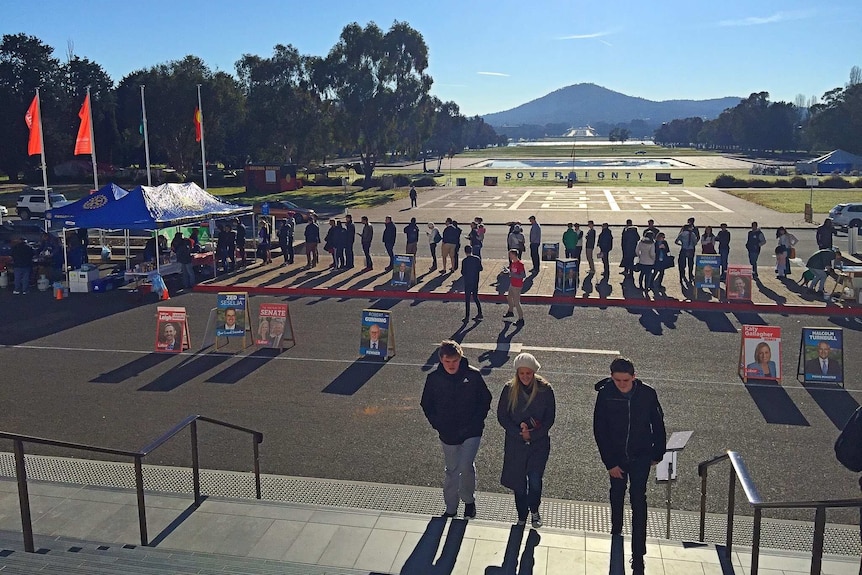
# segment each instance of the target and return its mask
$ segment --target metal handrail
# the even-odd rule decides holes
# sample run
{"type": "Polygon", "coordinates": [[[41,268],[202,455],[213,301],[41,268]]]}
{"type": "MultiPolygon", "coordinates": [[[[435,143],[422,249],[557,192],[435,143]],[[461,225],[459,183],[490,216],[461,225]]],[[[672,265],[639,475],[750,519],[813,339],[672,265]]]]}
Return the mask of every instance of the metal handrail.
{"type": "Polygon", "coordinates": [[[812,549],[811,575],[821,575],[826,519],[826,509],[839,508],[862,507],[862,498],[856,499],[797,501],[775,502],[763,502],[761,497],[742,457],[737,452],[727,451],[726,453],[702,462],[698,464],[698,474],[701,478],[700,524],[699,541],[704,543],[707,493],[707,480],[709,467],[726,460],[730,460],[732,468],[729,477],[727,523],[725,549],[726,556],[730,559],[733,542],[733,513],[735,505],[735,488],[737,479],[742,486],[749,504],[754,510],[750,575],[758,575],[762,513],[764,509],[815,509],[814,531],[812,549]]]}
{"type": "Polygon", "coordinates": [[[198,453],[197,422],[200,421],[251,434],[253,439],[253,451],[256,498],[261,500],[259,445],[263,440],[263,433],[254,430],[200,415],[190,415],[145,447],[136,451],[121,450],[92,445],[69,442],[0,431],[0,439],[8,439],[13,441],[13,447],[25,552],[35,552],[24,450],[24,442],[134,458],[135,479],[141,542],[142,547],[149,545],[146,514],[143,478],[143,458],[188,427],[190,428],[192,459],[192,468],[194,499],[194,506],[199,507],[202,502],[200,488],[200,470],[198,453]]]}

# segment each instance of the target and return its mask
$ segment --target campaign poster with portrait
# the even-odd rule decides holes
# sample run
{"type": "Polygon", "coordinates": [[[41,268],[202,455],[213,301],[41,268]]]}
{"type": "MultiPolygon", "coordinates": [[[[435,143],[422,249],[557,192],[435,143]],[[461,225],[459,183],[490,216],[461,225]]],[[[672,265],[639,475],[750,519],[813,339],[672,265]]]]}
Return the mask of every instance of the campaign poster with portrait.
{"type": "Polygon", "coordinates": [[[395,255],[392,273],[391,285],[394,287],[407,288],[411,287],[415,282],[415,260],[413,255],[395,255]]]}
{"type": "Polygon", "coordinates": [[[752,301],[752,267],[749,265],[729,265],[726,276],[726,297],[727,301],[743,301],[748,302],[752,301]]]}
{"type": "Polygon", "coordinates": [[[843,332],[842,328],[827,328],[807,327],[802,329],[801,342],[802,351],[800,359],[805,382],[826,382],[844,384],[843,332]]]}
{"type": "Polygon", "coordinates": [[[157,310],[157,320],[155,340],[155,351],[162,353],[179,353],[185,349],[190,349],[186,309],[183,307],[159,307],[157,310]]]}
{"type": "Polygon", "coordinates": [[[695,286],[700,289],[714,290],[719,288],[721,272],[721,267],[720,256],[716,255],[697,255],[695,259],[695,286]]]}
{"type": "Polygon", "coordinates": [[[558,259],[559,255],[559,243],[543,243],[541,255],[542,255],[542,261],[554,261],[558,259]]]}
{"type": "Polygon", "coordinates": [[[255,338],[255,344],[266,347],[273,348],[279,348],[283,347],[283,339],[292,339],[292,334],[289,334],[288,319],[288,304],[284,303],[264,303],[260,305],[258,316],[258,328],[255,338]]]}
{"type": "Polygon", "coordinates": [[[244,337],[246,332],[247,300],[247,294],[236,292],[222,292],[217,294],[217,304],[216,337],[244,337]]]}
{"type": "Polygon", "coordinates": [[[743,325],[741,333],[742,337],[739,362],[739,372],[744,381],[751,379],[781,381],[781,328],[777,326],[743,325]]]}
{"type": "Polygon", "coordinates": [[[575,293],[578,281],[578,265],[579,263],[577,259],[556,259],[555,290],[565,293],[575,293]]]}
{"type": "Polygon", "coordinates": [[[361,320],[360,355],[365,356],[370,356],[387,357],[388,353],[391,327],[391,316],[390,311],[367,309],[362,311],[361,320]]]}

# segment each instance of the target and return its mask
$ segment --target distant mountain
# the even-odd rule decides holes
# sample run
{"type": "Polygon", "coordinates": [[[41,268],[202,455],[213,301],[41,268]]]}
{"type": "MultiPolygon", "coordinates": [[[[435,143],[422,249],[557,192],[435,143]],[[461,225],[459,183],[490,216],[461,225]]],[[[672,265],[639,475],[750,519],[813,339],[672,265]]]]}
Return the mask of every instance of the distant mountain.
{"type": "Polygon", "coordinates": [[[644,120],[653,126],[676,119],[697,116],[706,119],[713,119],[726,109],[736,106],[743,98],[733,97],[705,100],[673,100],[658,102],[630,96],[589,83],[583,83],[562,88],[542,97],[509,110],[483,115],[484,121],[496,128],[505,126],[559,124],[574,126],[625,123],[635,120],[644,120]]]}

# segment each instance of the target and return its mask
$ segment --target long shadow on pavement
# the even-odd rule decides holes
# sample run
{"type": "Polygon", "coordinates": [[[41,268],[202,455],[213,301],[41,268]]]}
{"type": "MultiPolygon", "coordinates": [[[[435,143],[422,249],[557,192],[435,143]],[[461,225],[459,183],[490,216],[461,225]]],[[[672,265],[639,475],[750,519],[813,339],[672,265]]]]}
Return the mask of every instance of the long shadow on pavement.
{"type": "Polygon", "coordinates": [[[240,381],[276,357],[281,353],[281,349],[267,348],[261,348],[248,355],[207,379],[207,383],[234,384],[240,381]]]}
{"type": "Polygon", "coordinates": [[[450,575],[453,571],[463,540],[466,531],[467,520],[452,519],[441,553],[437,559],[437,552],[448,519],[441,517],[435,517],[430,520],[426,529],[421,536],[415,548],[405,562],[399,575],[450,575]]]}
{"type": "Polygon", "coordinates": [[[150,353],[134,360],[120,367],[98,376],[89,381],[93,383],[103,383],[118,384],[138,376],[145,371],[154,367],[170,359],[173,354],[157,353],[150,353]]]}
{"type": "Polygon", "coordinates": [[[498,368],[504,366],[508,363],[510,355],[509,347],[510,347],[512,338],[521,330],[521,326],[515,326],[514,323],[506,321],[498,335],[496,349],[487,351],[480,354],[477,358],[479,362],[487,362],[489,365],[482,365],[480,368],[482,375],[488,375],[494,368],[498,368]],[[515,328],[510,334],[508,330],[511,326],[515,328]]]}
{"type": "Polygon", "coordinates": [[[693,310],[689,312],[691,316],[697,319],[705,324],[711,332],[728,333],[737,333],[737,329],[727,316],[726,314],[717,312],[693,310]]]}
{"type": "Polygon", "coordinates": [[[809,383],[802,385],[823,411],[838,430],[842,430],[849,419],[859,406],[858,402],[855,399],[846,389],[809,383]]]}
{"type": "Polygon", "coordinates": [[[767,423],[801,426],[809,426],[809,423],[782,386],[776,382],[769,380],[758,380],[749,378],[745,386],[767,423]]]}
{"type": "Polygon", "coordinates": [[[536,530],[530,530],[519,562],[518,556],[525,526],[513,525],[510,529],[510,533],[501,566],[489,566],[484,570],[485,575],[533,575],[535,560],[535,549],[541,538],[536,530]]]}
{"type": "Polygon", "coordinates": [[[208,353],[195,356],[164,374],[158,377],[150,383],[140,388],[139,391],[162,392],[170,391],[190,381],[223,363],[234,356],[226,353],[208,353]]]}
{"type": "Polygon", "coordinates": [[[321,391],[324,393],[349,396],[354,394],[373,377],[385,365],[386,359],[370,356],[358,359],[349,366],[328,385],[321,391]]]}
{"type": "MultiPolygon", "coordinates": [[[[459,343],[463,343],[466,335],[478,326],[481,322],[477,320],[472,320],[472,322],[462,322],[459,328],[448,338],[459,343]]],[[[436,347],[431,353],[421,369],[423,371],[427,372],[435,369],[439,360],[438,351],[436,347]]]]}
{"type": "Polygon", "coordinates": [[[626,308],[630,314],[639,315],[639,322],[646,331],[655,335],[662,335],[665,326],[669,329],[675,329],[677,320],[680,313],[680,310],[643,308],[626,308]]]}

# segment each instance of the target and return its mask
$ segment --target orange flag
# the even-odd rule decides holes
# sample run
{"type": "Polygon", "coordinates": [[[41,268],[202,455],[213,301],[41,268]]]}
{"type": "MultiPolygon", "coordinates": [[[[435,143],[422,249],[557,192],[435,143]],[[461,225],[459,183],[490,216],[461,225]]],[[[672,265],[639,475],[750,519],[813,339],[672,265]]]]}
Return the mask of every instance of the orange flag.
{"type": "Polygon", "coordinates": [[[90,135],[91,129],[90,96],[87,94],[78,115],[81,121],[77,135],[74,155],[79,155],[92,154],[93,149],[90,135]]]}
{"type": "Polygon", "coordinates": [[[24,118],[26,124],[30,130],[28,144],[28,155],[36,155],[41,154],[41,149],[42,143],[41,139],[40,118],[40,109],[38,96],[34,96],[30,106],[27,111],[24,118]]]}
{"type": "Polygon", "coordinates": [[[195,107],[194,115],[195,137],[196,141],[200,142],[202,138],[202,114],[199,108],[195,107]]]}

